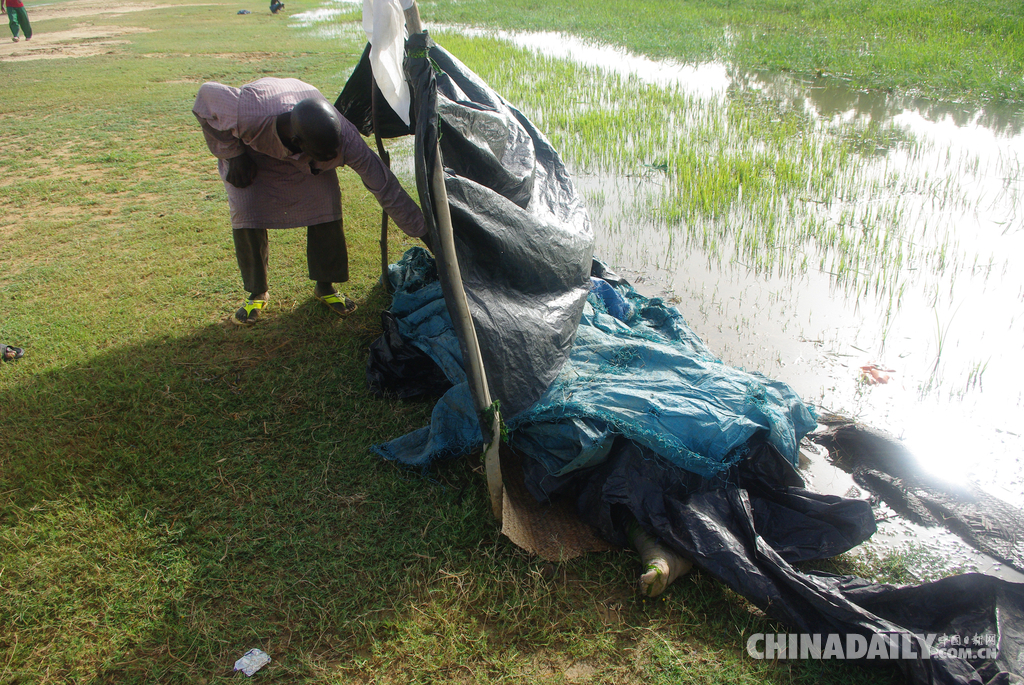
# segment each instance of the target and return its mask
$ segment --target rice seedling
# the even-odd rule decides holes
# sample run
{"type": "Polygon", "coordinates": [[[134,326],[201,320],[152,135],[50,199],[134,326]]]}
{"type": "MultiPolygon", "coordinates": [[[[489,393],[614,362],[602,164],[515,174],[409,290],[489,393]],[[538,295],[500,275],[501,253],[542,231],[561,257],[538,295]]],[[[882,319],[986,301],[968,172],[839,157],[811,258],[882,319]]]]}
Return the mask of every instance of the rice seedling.
{"type": "MultiPolygon", "coordinates": [[[[651,216],[672,232],[676,249],[700,249],[716,264],[741,263],[757,273],[798,273],[811,263],[808,254],[818,254],[819,266],[852,292],[864,290],[863,278],[872,278],[874,293],[883,298],[902,266],[913,259],[902,247],[918,225],[905,220],[911,210],[904,199],[921,179],[906,178],[885,159],[881,172],[872,167],[870,158],[880,151],[900,147],[909,155],[920,154],[918,143],[899,128],[874,122],[823,122],[754,92],[739,91],[722,100],[699,98],[676,87],[661,87],[602,69],[541,55],[496,38],[442,32],[439,39],[537,120],[580,175],[599,173],[637,179],[641,188],[627,204],[618,196],[620,211],[626,217],[651,216]],[[519,78],[518,73],[531,73],[533,80],[519,78]]],[[[949,199],[955,190],[947,186],[930,192],[949,199]]],[[[947,247],[933,253],[943,266],[947,247]]]]}

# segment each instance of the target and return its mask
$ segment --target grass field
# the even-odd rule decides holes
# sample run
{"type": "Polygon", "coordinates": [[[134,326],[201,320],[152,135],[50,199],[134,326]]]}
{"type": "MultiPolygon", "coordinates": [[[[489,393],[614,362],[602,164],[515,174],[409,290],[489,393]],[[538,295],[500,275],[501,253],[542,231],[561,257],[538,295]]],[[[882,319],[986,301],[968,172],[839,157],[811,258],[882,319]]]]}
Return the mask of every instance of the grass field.
{"type": "MultiPolygon", "coordinates": [[[[27,357],[0,370],[0,683],[212,683],[232,679],[232,663],[248,649],[259,646],[275,659],[256,678],[281,683],[533,682],[758,683],[900,682],[894,670],[870,671],[834,663],[753,661],[742,652],[746,635],[775,629],[762,615],[720,584],[696,571],[655,602],[637,602],[630,588],[638,566],[629,553],[604,554],[554,566],[530,557],[499,536],[491,520],[482,477],[470,459],[445,465],[427,479],[379,461],[367,447],[426,424],[431,405],[379,400],[364,388],[365,347],[379,334],[379,311],[389,303],[377,283],[379,210],[351,171],[342,175],[352,277],[346,291],[362,304],[355,316],[338,320],[313,299],[304,264],[304,231],[281,232],[271,237],[271,309],[257,328],[240,331],[226,320],[243,296],[232,252],[225,194],[190,108],[199,84],[210,79],[238,85],[268,74],[301,78],[334,97],[363,49],[359,38],[327,41],[289,27],[287,16],[269,14],[264,4],[190,4],[173,0],[121,7],[117,13],[91,1],[28,5],[39,48],[49,59],[18,60],[32,44],[4,48],[0,70],[8,84],[0,103],[0,341],[26,347],[27,357]]],[[[669,23],[640,41],[640,21],[582,6],[575,19],[558,24],[557,3],[537,3],[537,20],[663,53],[669,23]]],[[[492,3],[442,3],[422,7],[439,20],[517,22],[489,14],[492,3]]],[[[686,56],[723,50],[718,30],[687,32],[696,42],[677,51],[686,56]]],[[[1013,66],[1011,19],[989,31],[1013,66]]],[[[796,40],[790,23],[783,46],[761,47],[766,65],[796,40]]],[[[392,258],[415,242],[392,231],[392,258]]],[[[286,14],[317,8],[313,1],[289,0],[286,14]]],[[[993,82],[984,97],[1020,92],[993,82]]],[[[765,14],[765,31],[773,27],[781,9],[765,14]]],[[[911,87],[897,78],[885,87],[911,87]]]]}
{"type": "Polygon", "coordinates": [[[827,74],[859,88],[872,88],[895,92],[911,92],[958,101],[1024,101],[1024,7],[1004,0],[975,0],[968,2],[920,0],[896,0],[882,3],[871,0],[835,0],[823,3],[806,0],[647,0],[627,6],[605,0],[554,1],[530,0],[497,3],[486,0],[439,0],[423,5],[423,15],[435,21],[522,30],[560,30],[605,42],[624,45],[639,53],[686,62],[725,61],[741,69],[785,70],[803,74],[827,74]]]}

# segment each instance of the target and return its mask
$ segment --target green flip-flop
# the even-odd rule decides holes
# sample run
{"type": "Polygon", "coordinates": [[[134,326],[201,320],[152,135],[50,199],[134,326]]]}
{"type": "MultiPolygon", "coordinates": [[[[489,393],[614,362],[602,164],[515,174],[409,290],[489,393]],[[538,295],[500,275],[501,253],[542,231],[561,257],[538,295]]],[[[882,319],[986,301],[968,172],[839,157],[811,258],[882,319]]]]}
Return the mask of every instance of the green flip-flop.
{"type": "Polygon", "coordinates": [[[256,323],[260,317],[260,312],[268,306],[269,302],[266,300],[260,300],[248,299],[235,313],[231,318],[232,322],[238,325],[250,326],[256,323]]]}
{"type": "Polygon", "coordinates": [[[356,303],[346,296],[337,292],[322,296],[314,293],[314,297],[327,305],[333,311],[340,316],[347,316],[357,309],[356,303]]]}

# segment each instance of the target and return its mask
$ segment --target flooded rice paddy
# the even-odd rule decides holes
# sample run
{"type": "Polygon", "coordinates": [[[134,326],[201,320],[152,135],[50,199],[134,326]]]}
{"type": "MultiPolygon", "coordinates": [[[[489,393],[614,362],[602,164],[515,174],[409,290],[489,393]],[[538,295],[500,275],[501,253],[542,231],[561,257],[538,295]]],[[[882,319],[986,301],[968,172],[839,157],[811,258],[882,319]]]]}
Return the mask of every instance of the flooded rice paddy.
{"type": "MultiPolygon", "coordinates": [[[[519,34],[427,25],[433,36],[529,116],[563,154],[588,205],[597,239],[596,255],[628,277],[642,293],[668,298],[723,361],[785,381],[821,412],[840,413],[899,436],[932,474],[958,482],[969,480],[1008,502],[1024,507],[1024,268],[1014,262],[1024,255],[1024,112],[1020,107],[977,107],[850,90],[837,80],[767,73],[741,73],[725,64],[684,65],[652,60],[615,47],[595,45],[558,33],[519,34]]],[[[940,550],[950,564],[1007,574],[951,536],[919,529],[894,517],[881,524],[876,543],[891,548],[916,541],[940,550]]],[[[819,490],[846,492],[848,477],[823,462],[809,464],[808,477],[819,490]]],[[[359,28],[312,17],[306,23],[327,37],[359,28]]]]}

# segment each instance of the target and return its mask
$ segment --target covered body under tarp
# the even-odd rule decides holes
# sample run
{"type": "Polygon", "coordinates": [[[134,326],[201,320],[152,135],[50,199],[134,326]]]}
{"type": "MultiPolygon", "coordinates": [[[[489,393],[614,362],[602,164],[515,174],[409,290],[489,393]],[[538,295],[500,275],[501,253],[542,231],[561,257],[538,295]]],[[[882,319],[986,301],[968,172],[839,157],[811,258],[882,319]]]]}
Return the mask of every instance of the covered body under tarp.
{"type": "MultiPolygon", "coordinates": [[[[418,191],[435,235],[437,199],[428,181],[439,135],[460,265],[492,392],[504,409],[508,444],[522,457],[525,486],[539,500],[572,501],[578,515],[610,543],[624,544],[623,523],[630,514],[646,529],[795,632],[883,639],[889,644],[912,646],[897,663],[915,683],[1009,683],[1021,672],[1024,653],[1024,593],[1019,586],[975,573],[917,586],[893,587],[853,578],[800,572],[794,563],[836,555],[860,543],[875,531],[869,503],[807,491],[795,467],[799,440],[816,425],[811,413],[787,385],[720,363],[672,306],[642,296],[591,259],[592,239],[583,206],[559,157],[533,125],[457,60],[422,34],[410,38],[406,69],[412,89],[418,191]],[[983,659],[940,658],[930,634],[995,635],[999,653],[983,659]]],[[[465,342],[456,335],[446,289],[437,274],[450,268],[416,247],[388,270],[395,291],[386,336],[375,344],[368,366],[370,387],[402,395],[402,372],[380,373],[392,356],[417,372],[411,382],[442,393],[428,426],[374,448],[380,455],[415,468],[427,469],[433,460],[479,452],[482,440],[477,406],[466,382],[465,342]],[[434,363],[451,387],[421,370],[434,363]]],[[[343,94],[337,106],[358,125],[371,120],[343,94]]]]}
{"type": "MultiPolygon", "coordinates": [[[[528,408],[506,419],[510,446],[533,460],[527,470],[538,475],[527,484],[538,499],[548,499],[548,492],[570,473],[596,465],[606,458],[618,435],[650,449],[672,464],[709,480],[725,478],[728,469],[745,458],[752,444],[769,443],[791,463],[796,465],[799,439],[817,425],[810,412],[787,385],[721,363],[685,323],[679,312],[656,299],[645,298],[625,284],[626,297],[599,278],[608,287],[603,298],[597,289],[585,300],[569,356],[543,394],[528,408]],[[609,305],[630,310],[631,322],[620,321],[608,313],[609,305]]],[[[395,291],[391,312],[402,340],[424,351],[454,384],[436,405],[433,424],[375,448],[383,457],[422,467],[439,458],[481,451],[483,443],[463,369],[461,350],[452,327],[433,259],[422,248],[413,248],[388,273],[395,291]]]]}

